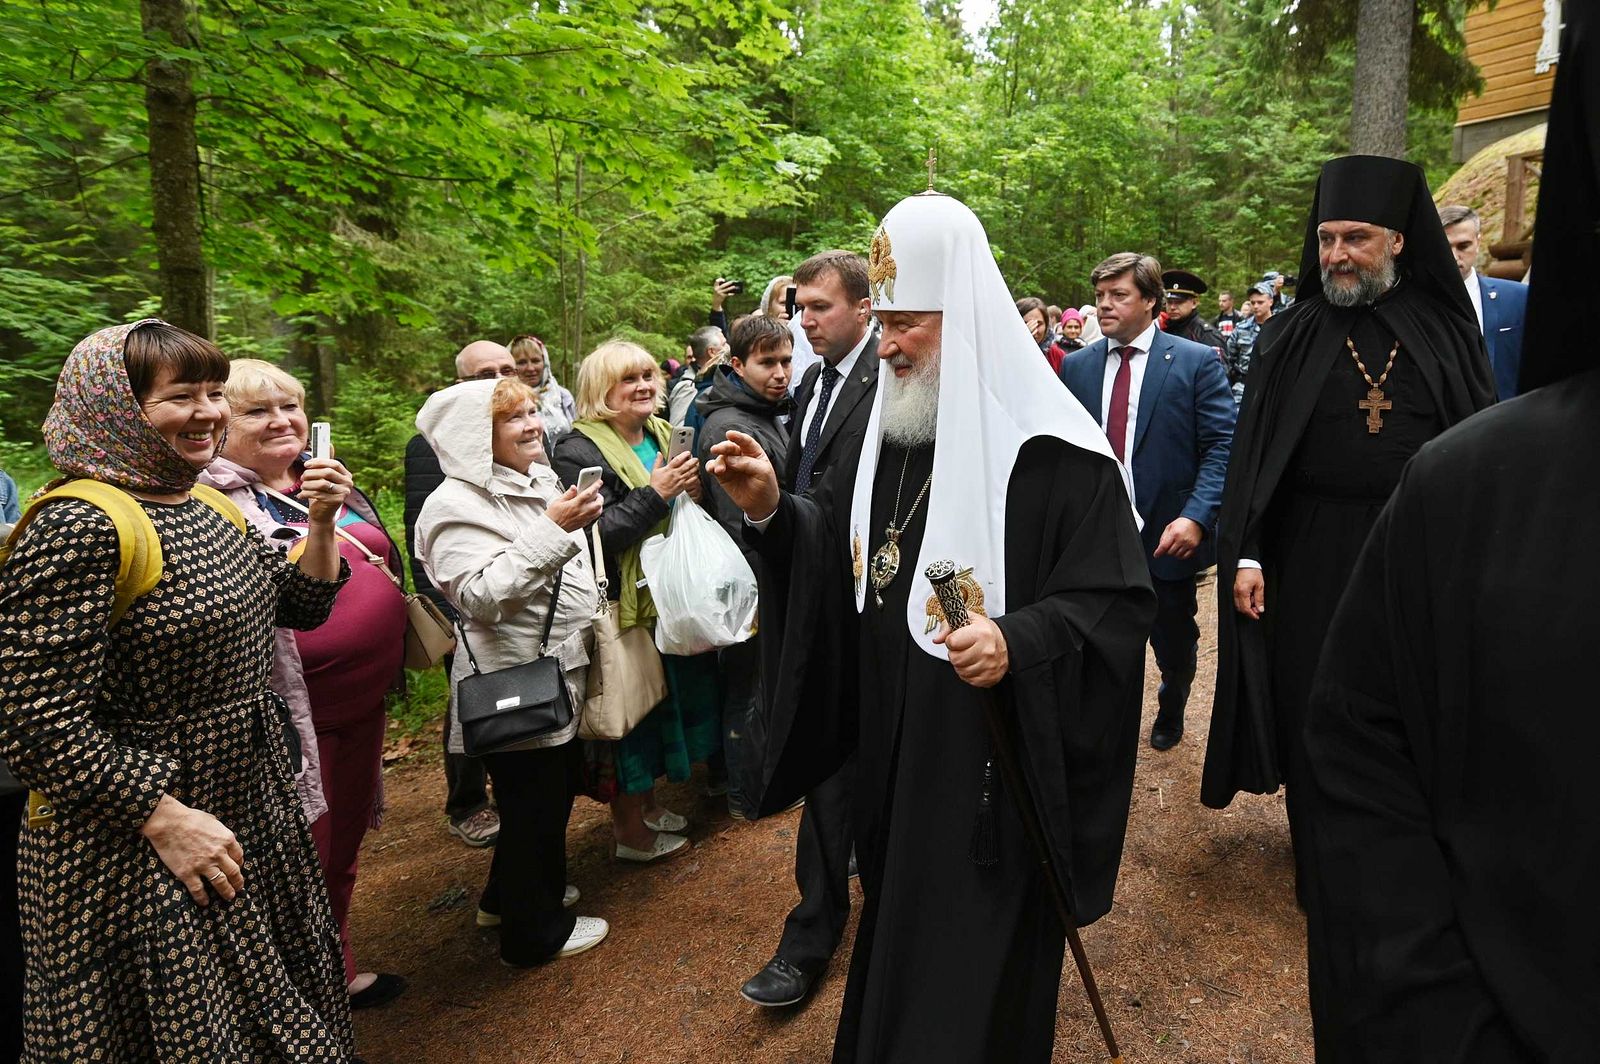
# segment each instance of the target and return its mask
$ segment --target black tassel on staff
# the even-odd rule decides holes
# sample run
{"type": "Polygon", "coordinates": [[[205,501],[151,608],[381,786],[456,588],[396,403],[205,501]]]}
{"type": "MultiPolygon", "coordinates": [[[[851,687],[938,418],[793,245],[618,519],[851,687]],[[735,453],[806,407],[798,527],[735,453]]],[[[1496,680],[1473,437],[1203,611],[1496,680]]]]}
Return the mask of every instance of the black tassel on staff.
{"type": "MultiPolygon", "coordinates": [[[[977,689],[981,697],[990,734],[991,763],[998,766],[1003,787],[1010,793],[1034,852],[1045,874],[1072,954],[1112,1062],[1121,1064],[1122,1059],[1088,959],[1081,942],[1062,881],[1056,871],[1038,812],[1005,725],[999,700],[991,689],[977,689]]],[[[952,630],[966,626],[970,619],[956,581],[958,568],[951,560],[940,560],[929,565],[924,572],[938,600],[948,628],[952,630]]],[[[990,768],[986,766],[984,802],[990,799],[990,768]]]]}

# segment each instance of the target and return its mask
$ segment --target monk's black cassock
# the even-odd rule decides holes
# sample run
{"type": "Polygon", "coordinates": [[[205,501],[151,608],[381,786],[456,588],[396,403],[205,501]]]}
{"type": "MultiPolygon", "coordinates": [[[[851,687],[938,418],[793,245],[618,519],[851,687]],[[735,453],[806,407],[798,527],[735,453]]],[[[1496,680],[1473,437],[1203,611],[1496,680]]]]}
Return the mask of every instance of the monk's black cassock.
{"type": "Polygon", "coordinates": [[[1407,461],[1427,439],[1494,402],[1492,376],[1476,318],[1448,248],[1422,170],[1409,163],[1367,155],[1333,159],[1323,169],[1305,236],[1299,299],[1264,326],[1239,416],[1218,530],[1218,675],[1201,792],[1206,806],[1225,808],[1237,792],[1269,793],[1288,782],[1291,828],[1295,825],[1304,707],[1325,630],[1362,544],[1407,461]],[[1357,220],[1403,232],[1398,283],[1373,304],[1341,309],[1328,302],[1320,283],[1317,225],[1327,220],[1357,220]],[[1346,346],[1352,339],[1370,375],[1377,380],[1397,339],[1401,347],[1384,390],[1394,406],[1384,414],[1382,432],[1369,434],[1360,402],[1369,390],[1346,346]],[[1267,610],[1258,622],[1234,609],[1232,591],[1240,557],[1256,559],[1264,566],[1267,610]]]}
{"type": "MultiPolygon", "coordinates": [[[[995,795],[1000,863],[980,868],[969,853],[988,747],[980,694],[959,679],[949,664],[915,647],[905,625],[909,575],[903,573],[858,615],[854,604],[848,525],[859,440],[807,498],[784,495],[776,519],[754,540],[761,555],[764,706],[752,723],[752,745],[763,751],[761,810],[779,810],[836,768],[852,747],[858,750],[857,852],[865,899],[833,1059],[864,1064],[1047,1062],[1050,1057],[1063,946],[1062,929],[1009,794],[995,795]]],[[[1008,642],[1011,672],[996,690],[1008,707],[1020,753],[1079,923],[1089,923],[1109,910],[1129,808],[1142,698],[1143,644],[1155,608],[1146,566],[1120,473],[1110,458],[1041,436],[1025,444],[1015,466],[1006,501],[1007,613],[996,619],[1008,642]]],[[[921,485],[932,466],[933,448],[907,452],[885,443],[874,482],[869,557],[881,544],[904,468],[906,485],[921,485]]],[[[902,557],[918,558],[925,526],[920,512],[900,536],[902,557]]]]}
{"type": "Polygon", "coordinates": [[[1310,941],[1319,1064],[1390,1061],[1576,1064],[1600,1059],[1600,930],[1594,899],[1600,879],[1600,816],[1594,796],[1595,657],[1600,648],[1600,568],[1594,561],[1600,503],[1600,356],[1588,316],[1573,311],[1570,283],[1600,268],[1600,37],[1594,5],[1569,5],[1545,149],[1520,397],[1476,416],[1421,449],[1373,530],[1329,634],[1308,713],[1306,744],[1312,791],[1311,843],[1317,875],[1310,941]]]}

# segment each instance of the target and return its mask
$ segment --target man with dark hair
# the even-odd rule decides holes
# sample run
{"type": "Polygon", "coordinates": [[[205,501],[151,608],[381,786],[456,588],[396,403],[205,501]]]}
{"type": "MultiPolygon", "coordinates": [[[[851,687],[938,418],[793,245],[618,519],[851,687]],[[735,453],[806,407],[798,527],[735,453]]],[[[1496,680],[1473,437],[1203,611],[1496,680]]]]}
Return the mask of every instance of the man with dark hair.
{"type": "Polygon", "coordinates": [[[1511,398],[1517,394],[1528,286],[1519,282],[1484,276],[1477,272],[1481,223],[1475,211],[1465,205],[1449,205],[1439,209],[1439,217],[1473,306],[1494,374],[1499,400],[1511,398]]]}
{"type": "MultiPolygon", "coordinates": [[[[686,370],[671,388],[668,397],[668,419],[675,427],[689,423],[694,402],[711,387],[714,369],[721,363],[727,352],[727,343],[722,329],[714,326],[704,326],[692,333],[685,348],[686,370]]],[[[694,423],[698,424],[698,416],[693,416],[694,423]]]]}
{"type": "MultiPolygon", "coordinates": [[[[498,814],[489,801],[487,775],[481,760],[462,754],[452,754],[445,750],[444,764],[447,787],[445,807],[448,830],[471,848],[492,846],[498,839],[500,824],[498,814]]],[[[414,550],[416,521],[427,498],[446,480],[436,454],[420,432],[409,441],[405,450],[404,523],[413,584],[417,592],[429,598],[448,617],[455,620],[455,609],[432,583],[414,550]]],[[[465,345],[455,357],[456,384],[470,380],[493,380],[518,375],[516,363],[508,348],[494,341],[478,340],[465,345]]],[[[453,705],[447,707],[443,731],[448,742],[453,705]]],[[[442,664],[447,678],[450,673],[451,659],[447,654],[442,664]]]]}
{"type": "MultiPolygon", "coordinates": [[[[710,457],[709,446],[726,438],[729,431],[743,432],[758,440],[765,451],[775,457],[775,468],[782,477],[782,457],[787,447],[788,433],[780,420],[794,408],[789,393],[793,343],[788,324],[781,319],[751,313],[734,321],[726,364],[713,367],[710,386],[695,400],[701,423],[695,450],[703,465],[710,457]]],[[[722,715],[724,764],[739,765],[740,750],[756,695],[760,649],[758,635],[718,652],[722,681],[722,715]]],[[[704,508],[718,520],[756,566],[753,552],[742,539],[742,514],[714,478],[702,472],[704,508]]],[[[739,790],[739,773],[729,773],[728,808],[737,816],[745,815],[745,801],[739,790]]]]}
{"type": "MultiPolygon", "coordinates": [[[[784,452],[768,451],[783,474],[779,483],[795,494],[807,494],[842,454],[850,453],[865,430],[872,408],[879,375],[878,338],[871,310],[866,260],[852,252],[833,250],[807,258],[795,271],[800,327],[821,361],[808,369],[795,392],[795,412],[784,452]]],[[[856,763],[851,758],[837,772],[807,793],[796,842],[795,878],[802,898],[788,915],[776,955],[740,991],[747,1001],[770,1008],[802,1002],[836,950],[850,912],[849,877],[854,836],[850,825],[856,763]]],[[[708,438],[707,447],[722,441],[708,438]]]]}
{"type": "Polygon", "coordinates": [[[1306,824],[1309,813],[1302,725],[1311,679],[1337,600],[1350,579],[1357,553],[1410,457],[1433,436],[1495,401],[1482,339],[1420,167],[1377,156],[1347,156],[1324,164],[1307,227],[1300,299],[1263,327],[1234,440],[1219,526],[1218,673],[1201,797],[1212,808],[1225,808],[1239,790],[1268,794],[1284,784],[1302,901],[1308,878],[1306,824]]]}
{"type": "Polygon", "coordinates": [[[1224,369],[1213,348],[1156,328],[1155,317],[1163,292],[1169,297],[1176,287],[1191,305],[1199,279],[1177,270],[1163,274],[1150,256],[1114,255],[1092,271],[1096,302],[1105,337],[1065,358],[1059,379],[1106,432],[1114,455],[1131,471],[1135,505],[1143,522],[1142,541],[1158,606],[1149,637],[1161,675],[1157,716],[1148,739],[1155,750],[1167,750],[1182,740],[1186,702],[1196,673],[1198,641],[1196,575],[1215,562],[1215,529],[1236,413],[1224,369]],[[1153,294],[1138,286],[1136,274],[1153,270],[1167,285],[1153,294]]]}

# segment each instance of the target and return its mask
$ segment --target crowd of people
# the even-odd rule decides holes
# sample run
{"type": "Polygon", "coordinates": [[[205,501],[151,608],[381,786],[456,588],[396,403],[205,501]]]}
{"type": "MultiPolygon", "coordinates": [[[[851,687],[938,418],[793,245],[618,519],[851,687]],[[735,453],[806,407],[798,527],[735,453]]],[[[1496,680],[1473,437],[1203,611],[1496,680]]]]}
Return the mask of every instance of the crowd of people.
{"type": "MultiPolygon", "coordinates": [[[[1317,1059],[1583,1060],[1592,1052],[1600,987],[1579,908],[1596,861],[1572,728],[1594,579],[1567,566],[1597,515],[1592,469],[1600,389],[1579,320],[1554,290],[1479,275],[1477,214],[1432,200],[1420,168],[1394,159],[1349,155],[1324,164],[1309,210],[1298,278],[1271,272],[1203,319],[1204,280],[1139,251],[1110,254],[1087,277],[1094,301],[1066,310],[1008,292],[977,216],[931,190],[895,205],[860,253],[823,250],[768,283],[752,313],[728,320],[726,278],[679,362],[614,339],[583,356],[568,392],[538,337],[470,341],[419,412],[406,455],[405,552],[341,463],[316,444],[298,380],[153,318],[96,331],[67,355],[42,435],[60,479],[27,504],[0,474],[0,672],[1,1060],[357,1060],[350,1011],[393,1002],[406,980],[361,966],[349,931],[363,837],[382,824],[384,697],[403,683],[417,618],[401,573],[451,621],[443,828],[468,846],[494,848],[475,913],[509,967],[536,966],[599,946],[610,930],[566,880],[566,827],[578,796],[608,805],[616,860],[650,864],[688,851],[692,824],[655,791],[702,766],[705,790],[744,820],[803,805],[793,859],[799,896],[766,963],[737,990],[757,1007],[801,1004],[841,942],[856,875],[864,898],[832,1058],[837,1062],[1050,1060],[1065,943],[1111,908],[1140,741],[1161,752],[1181,743],[1201,646],[1197,587],[1217,574],[1217,679],[1201,789],[1206,806],[1286,787],[1296,896],[1305,914],[1317,1059]],[[698,505],[759,582],[759,621],[721,645],[660,653],[650,547],[698,505]],[[1140,735],[1147,644],[1161,678],[1151,731],[1140,735]]],[[[1573,16],[1557,84],[1535,246],[1539,276],[1564,277],[1599,254],[1593,21],[1573,16]]]]}

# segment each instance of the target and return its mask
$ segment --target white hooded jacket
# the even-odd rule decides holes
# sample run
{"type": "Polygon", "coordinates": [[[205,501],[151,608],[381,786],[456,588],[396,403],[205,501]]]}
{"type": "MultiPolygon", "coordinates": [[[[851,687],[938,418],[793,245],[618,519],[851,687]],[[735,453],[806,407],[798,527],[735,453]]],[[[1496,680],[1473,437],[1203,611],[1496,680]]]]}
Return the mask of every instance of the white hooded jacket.
{"type": "MultiPolygon", "coordinates": [[[[549,646],[564,668],[576,707],[581,707],[586,687],[589,630],[599,602],[584,532],[565,532],[544,511],[564,490],[551,468],[537,463],[524,473],[493,462],[491,400],[497,381],[469,381],[432,394],[416,418],[417,427],[438,457],[447,479],[427,499],[416,522],[415,549],[430,578],[460,613],[463,633],[480,670],[490,672],[536,659],[557,570],[563,575],[549,646]]],[[[466,648],[457,644],[451,678],[453,705],[456,684],[474,672],[466,648]]],[[[526,743],[522,748],[552,747],[569,741],[577,730],[577,715],[570,729],[526,743]]],[[[448,749],[463,752],[459,721],[452,719],[448,749]]]]}

